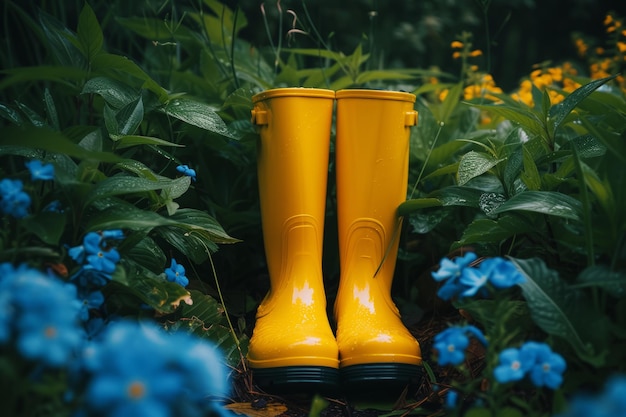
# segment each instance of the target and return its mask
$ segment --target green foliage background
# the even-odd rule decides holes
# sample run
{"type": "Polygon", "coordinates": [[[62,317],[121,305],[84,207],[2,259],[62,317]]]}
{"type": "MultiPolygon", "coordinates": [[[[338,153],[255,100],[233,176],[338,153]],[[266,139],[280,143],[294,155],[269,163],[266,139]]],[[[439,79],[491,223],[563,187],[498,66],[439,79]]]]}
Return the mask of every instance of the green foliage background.
{"type": "MultiPolygon", "coordinates": [[[[521,341],[530,333],[543,335],[569,357],[569,390],[624,368],[626,345],[626,181],[623,164],[626,160],[626,102],[613,77],[594,80],[579,75],[580,87],[558,104],[551,103],[548,93],[534,87],[532,108],[497,92],[497,103],[483,98],[461,100],[465,80],[450,60],[449,45],[464,28],[477,32],[474,43],[488,51],[485,65],[512,87],[538,61],[558,58],[565,38],[562,15],[555,14],[556,3],[514,2],[355,2],[340,8],[330,2],[265,4],[263,15],[255,2],[223,3],[216,1],[93,1],[88,8],[81,2],[3,3],[4,45],[0,54],[1,176],[22,175],[24,158],[40,158],[56,164],[59,188],[44,191],[40,207],[57,197],[65,198],[69,208],[63,216],[41,213],[6,227],[1,234],[0,259],[25,260],[42,266],[52,262],[72,267],[63,248],[78,244],[86,231],[121,228],[129,233],[121,249],[124,259],[109,290],[109,303],[120,313],[142,315],[139,302],[150,305],[164,324],[174,330],[184,328],[219,342],[237,366],[254,323],[254,311],[268,288],[263,249],[256,177],[256,134],[249,120],[253,93],[278,86],[304,86],[337,89],[356,87],[403,89],[418,94],[419,123],[411,135],[411,161],[407,200],[398,210],[406,218],[393,294],[410,325],[434,308],[429,270],[451,251],[472,248],[483,256],[511,256],[529,279],[509,308],[519,313],[503,324],[512,341],[521,341]],[[192,305],[178,306],[184,293],[158,276],[172,256],[188,264],[192,305]],[[435,76],[449,92],[444,100],[431,100],[426,80],[435,76]],[[177,175],[175,166],[186,163],[198,172],[197,182],[177,175]],[[522,23],[534,18],[548,22],[535,33],[522,23]],[[479,124],[483,111],[493,116],[490,125],[479,124]]],[[[325,240],[324,269],[330,305],[338,279],[334,182],[331,162],[325,240]]],[[[565,11],[572,24],[600,24],[609,3],[576,1],[565,11]]],[[[478,302],[462,306],[486,326],[490,326],[490,303],[478,302]]]]}

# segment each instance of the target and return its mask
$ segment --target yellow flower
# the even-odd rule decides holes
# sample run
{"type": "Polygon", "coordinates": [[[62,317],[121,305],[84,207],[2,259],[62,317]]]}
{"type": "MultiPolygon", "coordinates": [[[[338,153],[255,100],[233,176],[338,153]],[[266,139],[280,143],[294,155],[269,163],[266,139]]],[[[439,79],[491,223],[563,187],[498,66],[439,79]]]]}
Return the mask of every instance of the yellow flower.
{"type": "Polygon", "coordinates": [[[565,97],[557,92],[552,90],[549,90],[548,92],[550,99],[551,104],[554,105],[555,105],[563,101],[565,97]]]}
{"type": "Polygon", "coordinates": [[[447,96],[449,92],[449,90],[447,89],[445,89],[440,92],[438,97],[441,102],[443,102],[447,96]]]}
{"type": "Polygon", "coordinates": [[[616,45],[621,53],[626,53],[626,42],[618,41],[616,45]]]}
{"type": "Polygon", "coordinates": [[[607,15],[604,20],[604,22],[603,22],[605,26],[608,26],[613,23],[613,16],[611,14],[607,14],[607,15]]]}
{"type": "Polygon", "coordinates": [[[469,54],[470,57],[475,57],[480,56],[482,55],[482,51],[477,49],[478,50],[471,51],[469,54]]]}
{"type": "Polygon", "coordinates": [[[570,93],[581,87],[581,86],[582,85],[575,81],[570,78],[564,78],[563,83],[563,90],[570,93]]]}
{"type": "Polygon", "coordinates": [[[547,70],[550,75],[555,82],[561,82],[563,78],[563,69],[560,67],[551,67],[553,68],[548,68],[547,70]]]}
{"type": "Polygon", "coordinates": [[[458,49],[463,48],[464,44],[462,42],[458,41],[453,41],[451,44],[451,48],[458,49]]]}
{"type": "Polygon", "coordinates": [[[605,51],[606,50],[602,47],[597,47],[595,50],[596,54],[599,55],[604,55],[605,51]]]}
{"type": "Polygon", "coordinates": [[[575,41],[575,45],[579,56],[583,57],[586,55],[588,48],[587,44],[585,42],[582,38],[577,38],[575,41]]]}
{"type": "Polygon", "coordinates": [[[460,58],[461,55],[460,52],[456,51],[454,52],[453,52],[452,56],[455,60],[456,59],[460,58]]]}

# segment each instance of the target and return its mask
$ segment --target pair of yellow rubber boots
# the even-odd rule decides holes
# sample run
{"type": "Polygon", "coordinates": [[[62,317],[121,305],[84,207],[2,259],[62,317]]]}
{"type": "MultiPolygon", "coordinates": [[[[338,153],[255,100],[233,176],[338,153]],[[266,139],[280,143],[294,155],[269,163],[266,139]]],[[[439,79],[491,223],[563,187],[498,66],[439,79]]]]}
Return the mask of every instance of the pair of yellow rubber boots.
{"type": "Polygon", "coordinates": [[[331,391],[339,386],[358,387],[386,382],[400,385],[410,383],[419,373],[421,354],[419,344],[402,323],[390,294],[398,247],[400,222],[396,207],[406,199],[410,127],[417,123],[417,112],[413,110],[414,95],[402,92],[358,89],[337,91],[308,88],[277,88],[253,96],[252,121],[259,131],[258,172],[263,234],[271,289],[257,310],[257,319],[249,347],[248,360],[257,384],[270,390],[308,390],[331,391]],[[329,324],[321,265],[331,126],[336,102],[336,137],[335,150],[340,267],[340,282],[335,304],[336,337],[329,324]]]}

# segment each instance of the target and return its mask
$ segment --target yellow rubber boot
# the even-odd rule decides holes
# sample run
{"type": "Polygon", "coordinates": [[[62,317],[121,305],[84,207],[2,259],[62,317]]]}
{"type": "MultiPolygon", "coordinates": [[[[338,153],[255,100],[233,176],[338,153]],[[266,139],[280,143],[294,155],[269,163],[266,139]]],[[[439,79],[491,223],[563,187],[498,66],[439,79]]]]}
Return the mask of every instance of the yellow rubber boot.
{"type": "Polygon", "coordinates": [[[334,311],[337,324],[337,338],[340,354],[340,371],[343,385],[358,387],[387,382],[400,386],[412,382],[420,373],[421,353],[419,344],[402,323],[398,310],[391,298],[391,288],[398,250],[400,221],[397,215],[397,208],[406,198],[407,189],[410,127],[417,123],[417,113],[412,109],[416,97],[410,93],[370,90],[342,90],[337,92],[336,160],[338,223],[341,277],[334,311]]]}
{"type": "Polygon", "coordinates": [[[322,251],[330,137],[335,91],[304,88],[280,88],[259,93],[253,97],[252,120],[261,135],[258,150],[258,176],[264,244],[270,280],[270,290],[257,310],[257,319],[249,347],[248,360],[257,384],[268,390],[280,391],[297,390],[333,390],[338,383],[338,347],[328,320],[322,272],[322,251]]]}

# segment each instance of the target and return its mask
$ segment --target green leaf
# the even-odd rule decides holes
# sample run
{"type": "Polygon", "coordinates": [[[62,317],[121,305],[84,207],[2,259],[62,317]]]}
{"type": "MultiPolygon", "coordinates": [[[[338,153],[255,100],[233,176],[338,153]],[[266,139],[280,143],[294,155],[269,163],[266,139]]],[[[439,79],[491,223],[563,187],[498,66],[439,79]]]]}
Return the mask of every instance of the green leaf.
{"type": "Polygon", "coordinates": [[[129,59],[123,56],[105,53],[101,53],[94,57],[92,63],[94,70],[102,71],[106,74],[115,75],[123,79],[128,76],[134,77],[143,82],[142,86],[156,94],[160,102],[165,103],[169,98],[168,92],[142,70],[139,66],[129,59]]]}
{"type": "Polygon", "coordinates": [[[140,209],[130,204],[120,204],[118,203],[92,216],[86,224],[87,231],[94,231],[112,229],[125,229],[148,232],[156,227],[173,225],[170,220],[154,212],[140,209]]]}
{"type": "Polygon", "coordinates": [[[25,229],[34,234],[45,243],[51,245],[58,245],[62,235],[65,230],[66,220],[65,214],[52,212],[40,212],[26,218],[22,223],[25,229]]]}
{"type": "Polygon", "coordinates": [[[184,25],[177,25],[174,29],[168,23],[167,19],[163,19],[153,18],[145,16],[139,17],[116,17],[115,20],[123,26],[131,30],[140,36],[150,41],[165,42],[176,40],[190,40],[194,39],[194,34],[184,25]]]}
{"type": "Polygon", "coordinates": [[[443,206],[455,206],[478,207],[480,198],[484,191],[468,187],[458,186],[449,186],[433,192],[428,196],[434,198],[435,198],[441,201],[443,206]]]}
{"type": "Polygon", "coordinates": [[[69,86],[73,88],[75,86],[69,81],[80,81],[87,75],[86,71],[80,68],[59,66],[42,65],[40,66],[13,68],[0,71],[3,74],[8,74],[0,82],[0,90],[4,89],[18,83],[33,81],[41,82],[48,81],[58,82],[69,86]]]}
{"type": "Polygon", "coordinates": [[[581,116],[580,121],[585,129],[598,140],[602,142],[602,144],[623,162],[626,162],[626,142],[621,135],[602,126],[594,123],[586,117],[581,116]]]}
{"type": "Polygon", "coordinates": [[[166,257],[161,247],[151,238],[146,236],[137,243],[127,252],[130,259],[131,259],[138,264],[148,269],[154,273],[161,273],[166,262],[166,257]]]}
{"type": "Polygon", "coordinates": [[[209,131],[231,138],[237,139],[239,137],[228,128],[222,119],[217,113],[214,108],[206,104],[196,101],[188,99],[175,99],[168,102],[162,109],[166,114],[190,124],[209,131]]]}
{"type": "Polygon", "coordinates": [[[190,300],[190,295],[188,291],[177,283],[167,281],[163,278],[136,264],[129,262],[124,263],[125,268],[118,267],[113,276],[114,282],[124,286],[134,295],[161,314],[167,314],[175,311],[183,300],[190,300]]]}
{"type": "Polygon", "coordinates": [[[501,242],[517,234],[522,234],[528,232],[528,223],[516,217],[510,216],[504,216],[498,220],[486,219],[477,219],[473,221],[466,227],[460,240],[453,246],[458,247],[474,243],[487,242],[501,242]]]}
{"type": "Polygon", "coordinates": [[[626,273],[619,271],[613,271],[605,265],[595,265],[587,268],[581,272],[577,279],[577,283],[571,286],[573,288],[587,288],[592,287],[601,288],[614,297],[624,297],[626,294],[626,273]]]}
{"type": "Polygon", "coordinates": [[[123,160],[118,156],[109,152],[91,151],[87,150],[71,141],[60,132],[54,131],[47,128],[27,127],[22,128],[9,126],[2,129],[2,134],[0,137],[0,145],[6,145],[33,148],[61,154],[82,159],[91,159],[104,162],[117,162],[123,160]]]}
{"type": "Polygon", "coordinates": [[[420,198],[408,200],[400,204],[398,208],[398,216],[404,216],[413,212],[421,210],[425,208],[438,207],[443,205],[441,201],[435,198],[420,198]]]}
{"type": "Polygon", "coordinates": [[[78,68],[84,68],[85,61],[81,51],[77,48],[78,40],[75,34],[67,28],[58,20],[54,17],[42,11],[39,11],[39,18],[40,24],[44,32],[45,38],[49,46],[49,50],[58,63],[64,66],[78,68]]]}
{"type": "Polygon", "coordinates": [[[16,105],[22,112],[34,127],[46,127],[47,124],[43,117],[29,107],[23,103],[16,101],[16,105]]]}
{"type": "Polygon", "coordinates": [[[523,151],[523,162],[524,170],[521,174],[520,178],[524,183],[529,190],[540,190],[541,186],[541,177],[538,170],[532,155],[526,147],[522,147],[523,151]]]}
{"type": "Polygon", "coordinates": [[[599,139],[592,135],[586,135],[578,136],[566,143],[563,147],[563,149],[570,149],[575,148],[580,158],[585,159],[603,156],[606,152],[607,148],[599,139]]]}
{"type": "Polygon", "coordinates": [[[49,125],[56,130],[60,130],[60,125],[58,115],[54,101],[47,86],[44,91],[44,102],[46,107],[46,111],[49,125]]]}
{"type": "Polygon", "coordinates": [[[185,145],[175,143],[164,140],[159,138],[146,136],[134,135],[128,135],[124,136],[120,136],[117,141],[116,149],[122,149],[134,146],[141,145],[169,146],[176,147],[184,147],[185,145]]]}
{"type": "Polygon", "coordinates": [[[457,173],[457,178],[458,184],[462,186],[472,179],[479,176],[488,171],[499,163],[505,160],[505,158],[497,159],[490,155],[473,151],[471,151],[462,156],[460,161],[457,173]]]}
{"type": "Polygon", "coordinates": [[[188,190],[191,183],[191,178],[187,176],[183,176],[178,178],[169,186],[163,188],[161,192],[160,196],[164,202],[169,215],[172,216],[176,212],[179,207],[179,204],[174,202],[173,200],[179,197],[183,194],[188,190]]]}
{"type": "Polygon", "coordinates": [[[570,94],[560,103],[550,109],[549,127],[552,135],[562,123],[572,110],[583,100],[598,88],[607,82],[618,76],[616,75],[592,81],[580,87],[570,94]]]}
{"type": "Polygon", "coordinates": [[[535,324],[548,334],[562,338],[572,346],[580,358],[595,366],[600,366],[605,363],[608,347],[606,343],[608,335],[607,317],[593,308],[591,303],[580,290],[570,288],[560,279],[557,272],[549,269],[541,259],[535,258],[527,260],[511,259],[524,275],[526,279],[520,285],[523,295],[526,300],[535,324]]]}
{"type": "Polygon", "coordinates": [[[114,140],[118,140],[123,136],[132,135],[136,131],[143,120],[144,112],[143,102],[140,96],[134,101],[121,108],[115,115],[117,127],[117,130],[113,132],[109,131],[110,137],[114,140]]]}
{"type": "Polygon", "coordinates": [[[22,118],[18,111],[4,104],[0,103],[0,116],[18,126],[22,126],[23,122],[22,118]]]}
{"type": "Polygon", "coordinates": [[[92,8],[86,3],[85,4],[79,16],[77,31],[78,40],[83,54],[87,59],[89,61],[101,51],[103,43],[103,34],[97,18],[92,8]]]}
{"type": "Polygon", "coordinates": [[[453,86],[449,91],[441,106],[438,113],[438,122],[446,124],[450,119],[450,118],[460,101],[461,94],[463,90],[463,83],[461,82],[453,86]]]}
{"type": "Polygon", "coordinates": [[[518,106],[504,105],[500,105],[496,104],[492,105],[484,105],[472,104],[481,109],[489,111],[506,119],[519,124],[522,129],[533,136],[544,137],[547,133],[541,120],[530,110],[520,104],[518,106]]]}
{"type": "Polygon", "coordinates": [[[104,99],[106,103],[117,109],[121,108],[135,100],[139,97],[139,92],[135,89],[125,84],[113,79],[105,77],[96,77],[87,81],[83,87],[81,94],[98,94],[104,99]]]}
{"type": "Polygon", "coordinates": [[[406,72],[391,70],[371,70],[369,71],[364,71],[359,73],[356,79],[356,84],[364,84],[373,81],[396,80],[402,80],[413,79],[417,77],[412,74],[406,72]]]}
{"type": "Polygon", "coordinates": [[[228,235],[217,221],[217,220],[204,211],[193,209],[181,209],[174,215],[169,217],[172,222],[177,222],[181,227],[185,227],[193,233],[204,232],[208,234],[213,242],[228,244],[239,242],[239,240],[228,235]]]}
{"type": "Polygon", "coordinates": [[[105,179],[95,184],[87,198],[86,205],[98,199],[119,195],[140,193],[150,191],[159,190],[174,185],[176,180],[173,180],[162,177],[155,181],[150,179],[124,175],[117,175],[105,179]]]}
{"type": "Polygon", "coordinates": [[[158,179],[158,175],[155,173],[143,163],[132,159],[128,159],[116,164],[116,167],[135,174],[140,177],[155,181],[158,179]]]}
{"type": "MultiPolygon", "coordinates": [[[[191,234],[187,228],[169,226],[157,228],[156,232],[173,247],[197,264],[200,264],[208,259],[209,254],[218,251],[218,246],[204,233],[200,232],[191,234]]],[[[181,211],[176,209],[176,212],[181,211]]]]}
{"type": "Polygon", "coordinates": [[[494,214],[500,214],[505,212],[518,210],[535,212],[565,218],[580,221],[582,217],[582,205],[578,200],[566,194],[548,191],[523,191],[507,200],[492,212],[494,214]]]}

